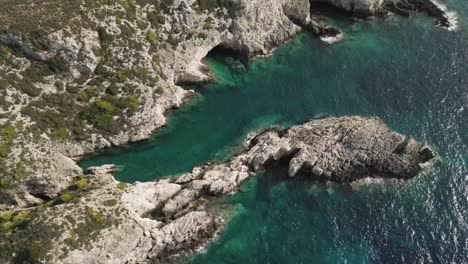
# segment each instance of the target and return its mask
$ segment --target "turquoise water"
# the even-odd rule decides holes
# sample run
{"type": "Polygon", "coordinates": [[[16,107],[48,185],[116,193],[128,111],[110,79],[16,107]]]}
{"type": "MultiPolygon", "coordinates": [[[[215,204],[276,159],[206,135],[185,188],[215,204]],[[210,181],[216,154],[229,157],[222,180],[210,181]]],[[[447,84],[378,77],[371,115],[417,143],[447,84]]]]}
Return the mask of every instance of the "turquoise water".
{"type": "MultiPolygon", "coordinates": [[[[107,163],[119,164],[122,169],[116,176],[119,180],[130,182],[151,180],[157,177],[189,171],[194,165],[211,160],[223,160],[233,153],[244,136],[250,131],[273,124],[287,125],[301,123],[315,116],[356,114],[382,117],[391,128],[434,146],[443,161],[406,183],[388,181],[346,185],[320,184],[300,179],[287,179],[283,170],[273,170],[252,179],[243,186],[243,192],[223,199],[220,203],[236,206],[235,213],[222,235],[208,247],[206,252],[191,259],[189,263],[457,263],[468,263],[468,39],[463,18],[460,31],[451,32],[431,26],[431,21],[423,16],[414,16],[409,19],[394,19],[387,21],[363,21],[355,24],[343,18],[334,22],[345,31],[346,39],[330,46],[306,34],[302,34],[267,58],[259,59],[246,68],[233,59],[214,56],[207,60],[219,78],[219,83],[195,88],[201,95],[182,109],[171,114],[168,126],[157,132],[151,141],[100,154],[81,163],[82,167],[107,163]]],[[[447,5],[456,7],[461,15],[468,15],[468,3],[452,0],[447,5]]]]}

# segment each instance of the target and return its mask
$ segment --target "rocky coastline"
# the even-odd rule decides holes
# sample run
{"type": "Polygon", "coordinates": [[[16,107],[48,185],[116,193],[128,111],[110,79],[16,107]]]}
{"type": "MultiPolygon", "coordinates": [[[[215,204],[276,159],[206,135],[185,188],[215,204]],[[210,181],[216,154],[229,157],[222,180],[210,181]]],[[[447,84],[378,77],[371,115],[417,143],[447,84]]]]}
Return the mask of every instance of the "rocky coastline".
{"type": "MultiPolygon", "coordinates": [[[[142,101],[136,112],[126,120],[125,124],[117,134],[104,134],[97,131],[89,133],[81,139],[63,140],[57,141],[44,134],[33,140],[29,139],[27,134],[21,134],[14,142],[11,152],[5,160],[5,167],[14,169],[19,167],[31,176],[15,179],[15,190],[2,193],[4,197],[0,206],[6,208],[11,206],[28,207],[43,203],[70,187],[74,179],[82,174],[81,169],[74,163],[84,156],[106,148],[119,146],[149,138],[155,130],[166,124],[165,112],[169,110],[178,108],[195,93],[182,89],[181,84],[206,82],[213,80],[213,76],[202,62],[210,51],[219,47],[230,50],[239,55],[246,63],[254,57],[267,55],[301,31],[306,30],[330,43],[342,37],[340,30],[316,21],[310,12],[316,2],[344,10],[352,16],[367,17],[383,17],[383,14],[422,11],[435,18],[437,24],[444,27],[450,27],[446,13],[428,0],[414,2],[407,0],[397,1],[349,0],[317,1],[302,0],[286,1],[240,1],[235,1],[235,12],[220,8],[216,18],[209,12],[196,12],[193,1],[176,1],[167,7],[167,14],[164,15],[165,25],[157,32],[163,37],[168,37],[171,32],[197,28],[199,36],[205,37],[181,40],[177,47],[158,48],[158,65],[145,68],[152,75],[157,73],[160,84],[167,87],[158,97],[154,97],[155,87],[134,82],[139,88],[139,97],[142,101]],[[22,160],[29,160],[34,166],[22,168],[22,160]],[[29,150],[23,158],[21,149],[26,148],[29,150]],[[198,24],[209,23],[200,30],[198,24]]],[[[83,28],[78,35],[64,28],[46,36],[51,47],[47,52],[34,51],[27,42],[12,34],[1,34],[0,42],[7,46],[21,51],[33,60],[46,61],[58,54],[70,63],[71,80],[84,77],[85,73],[96,71],[102,58],[97,57],[92,50],[103,47],[98,32],[83,28]]],[[[134,52],[124,52],[120,46],[109,46],[110,51],[124,60],[134,61],[136,57],[143,59],[138,64],[148,64],[147,58],[151,58],[150,49],[134,52]]],[[[100,20],[92,15],[91,20],[103,27],[107,28],[110,35],[121,30],[110,20],[100,20]]],[[[17,122],[34,124],[34,120],[28,120],[20,109],[14,112],[17,121],[3,120],[12,123],[17,122]]],[[[49,84],[43,84],[47,89],[54,90],[49,84]]],[[[56,83],[61,78],[58,74],[54,79],[56,83]]],[[[143,11],[142,19],[149,14],[143,11]]]]}
{"type": "MultiPolygon", "coordinates": [[[[287,164],[290,176],[300,175],[323,181],[348,182],[367,177],[411,178],[421,170],[419,164],[432,158],[432,151],[411,140],[405,140],[403,136],[389,131],[380,120],[356,117],[326,118],[288,129],[270,129],[247,140],[246,152],[235,156],[225,164],[205,164],[195,168],[191,173],[150,182],[127,185],[115,181],[111,174],[112,167],[94,168],[86,175],[76,163],[83,156],[104,149],[147,139],[157,129],[166,124],[165,112],[180,106],[195,93],[182,89],[181,84],[211,81],[213,77],[202,62],[209,52],[217,47],[223,47],[241,55],[246,62],[257,56],[267,55],[304,29],[320,37],[335,37],[340,34],[339,29],[317,22],[311,14],[311,2],[321,2],[345,10],[358,17],[383,17],[391,13],[406,15],[411,11],[425,12],[436,19],[434,24],[449,28],[451,24],[444,11],[429,1],[402,1],[346,0],[313,1],[305,0],[283,1],[236,1],[237,12],[233,14],[222,8],[215,9],[223,15],[196,11],[194,0],[178,0],[170,5],[158,34],[168,40],[172,33],[180,37],[186,29],[195,28],[191,38],[180,39],[179,45],[158,48],[158,57],[154,58],[149,47],[151,35],[135,26],[136,38],[144,40],[135,44],[139,49],[132,50],[117,41],[108,50],[127,65],[146,65],[150,76],[159,76],[158,84],[167,88],[155,97],[155,85],[132,81],[139,89],[141,104],[118,133],[109,135],[95,131],[80,139],[54,140],[45,133],[35,140],[28,139],[26,134],[15,139],[13,149],[6,159],[5,167],[15,168],[25,160],[34,160],[34,166],[25,169],[31,175],[18,179],[13,188],[0,192],[0,207],[6,216],[1,223],[14,223],[14,219],[26,212],[27,220],[20,222],[13,232],[5,231],[7,239],[0,243],[5,250],[0,256],[0,260],[12,261],[19,258],[46,260],[51,263],[152,263],[175,259],[195,251],[208,242],[221,230],[226,219],[209,211],[209,202],[223,195],[236,193],[242,182],[270,166],[287,164]],[[32,242],[53,239],[46,249],[32,242]],[[369,149],[367,138],[375,138],[375,148],[369,149]],[[45,253],[35,256],[35,246],[45,253]],[[50,229],[50,237],[39,232],[50,229]],[[21,147],[29,150],[23,158],[21,147]],[[317,134],[323,133],[323,139],[316,139],[317,134]],[[75,236],[80,237],[75,242],[70,241],[75,236]],[[366,124],[365,129],[355,124],[366,124]],[[137,62],[133,57],[143,58],[137,62]],[[92,223],[91,227],[82,227],[92,223]]],[[[52,75],[41,87],[49,94],[57,92],[55,86],[57,82],[67,85],[96,71],[103,58],[94,51],[105,46],[98,29],[80,28],[78,34],[69,27],[52,32],[46,36],[52,47],[46,52],[36,51],[18,35],[0,32],[0,40],[2,44],[26,54],[27,60],[44,62],[59,56],[70,63],[69,73],[52,75]]],[[[106,29],[116,40],[123,32],[116,24],[117,18],[101,19],[92,14],[91,21],[106,29]]],[[[6,111],[27,126],[35,122],[22,115],[21,106],[6,111]]],[[[146,19],[153,7],[143,6],[138,18],[146,19]]],[[[0,118],[0,126],[5,119],[0,118]]]]}
{"type": "Polygon", "coordinates": [[[158,179],[153,182],[136,183],[123,187],[109,174],[116,168],[112,165],[89,168],[86,177],[89,186],[72,202],[34,210],[35,217],[25,231],[30,235],[29,239],[38,240],[37,228],[55,226],[49,250],[42,258],[51,263],[166,263],[194,253],[216,237],[229,219],[219,211],[211,210],[211,205],[220,197],[237,193],[242,183],[248,179],[272,167],[287,167],[289,177],[303,177],[312,181],[348,183],[365,178],[388,178],[405,180],[416,176],[422,169],[423,164],[433,159],[435,155],[428,147],[390,130],[381,119],[355,116],[316,118],[304,124],[287,128],[273,127],[251,136],[244,141],[244,149],[225,163],[208,163],[195,167],[190,173],[158,179]],[[97,235],[91,231],[77,229],[89,221],[88,217],[104,225],[97,235]],[[88,236],[78,246],[70,242],[78,236],[88,236]]]}

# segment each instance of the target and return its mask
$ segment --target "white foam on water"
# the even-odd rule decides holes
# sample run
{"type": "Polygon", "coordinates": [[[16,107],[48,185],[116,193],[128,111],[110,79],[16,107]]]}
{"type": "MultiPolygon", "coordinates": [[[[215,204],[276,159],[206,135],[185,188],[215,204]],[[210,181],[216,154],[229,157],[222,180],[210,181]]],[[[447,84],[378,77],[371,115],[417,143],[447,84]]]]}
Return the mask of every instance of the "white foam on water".
{"type": "Polygon", "coordinates": [[[320,39],[324,42],[328,44],[332,44],[337,42],[341,40],[344,36],[344,34],[342,33],[340,33],[334,36],[332,36],[320,37],[320,39]]]}
{"type": "Polygon", "coordinates": [[[382,178],[375,178],[368,177],[352,182],[351,184],[352,188],[358,188],[362,186],[376,185],[380,185],[384,183],[384,179],[382,178]]]}
{"type": "Polygon", "coordinates": [[[444,12],[445,16],[447,17],[450,24],[450,25],[447,29],[450,31],[454,31],[458,29],[458,16],[456,12],[454,11],[449,11],[448,7],[445,5],[436,1],[437,0],[430,0],[433,4],[437,6],[440,10],[444,12]]]}

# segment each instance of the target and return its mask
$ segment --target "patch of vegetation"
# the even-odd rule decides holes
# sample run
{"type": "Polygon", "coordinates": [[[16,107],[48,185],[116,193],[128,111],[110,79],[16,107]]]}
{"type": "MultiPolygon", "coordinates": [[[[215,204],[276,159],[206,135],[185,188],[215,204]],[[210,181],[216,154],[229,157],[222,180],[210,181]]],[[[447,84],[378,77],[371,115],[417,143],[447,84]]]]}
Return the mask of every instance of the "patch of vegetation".
{"type": "Polygon", "coordinates": [[[15,127],[11,125],[5,127],[0,129],[0,135],[1,139],[5,142],[12,142],[16,137],[18,133],[15,127]]]}
{"type": "Polygon", "coordinates": [[[159,95],[162,95],[164,92],[164,87],[162,85],[158,85],[156,89],[156,93],[159,95]]]}
{"type": "Polygon", "coordinates": [[[69,63],[64,59],[61,57],[59,57],[57,56],[47,61],[46,62],[46,63],[51,71],[54,73],[58,73],[62,72],[69,71],[70,67],[69,63]]]}
{"type": "Polygon", "coordinates": [[[99,28],[98,30],[98,34],[101,44],[102,47],[106,49],[108,48],[114,39],[113,36],[108,33],[107,32],[104,28],[99,28]]]}
{"type": "Polygon", "coordinates": [[[85,119],[98,129],[111,133],[117,130],[117,123],[114,119],[115,109],[113,105],[109,102],[103,99],[99,98],[85,111],[82,115],[85,119]]]}
{"type": "Polygon", "coordinates": [[[66,140],[70,138],[70,134],[69,130],[65,127],[59,127],[59,128],[52,132],[51,134],[51,138],[56,141],[66,140]]]}
{"type": "Polygon", "coordinates": [[[201,10],[212,10],[216,8],[219,8],[219,5],[217,0],[197,0],[198,5],[201,10]]]}
{"type": "Polygon", "coordinates": [[[72,193],[68,192],[65,193],[60,196],[60,200],[66,203],[67,202],[68,202],[72,201],[75,197],[72,193]]]}
{"type": "Polygon", "coordinates": [[[0,217],[1,227],[1,234],[6,238],[10,237],[17,229],[23,229],[27,224],[30,220],[30,218],[28,212],[22,212],[16,213],[12,211],[13,212],[8,212],[2,213],[0,217]]]}
{"type": "Polygon", "coordinates": [[[209,30],[212,29],[213,25],[212,27],[213,22],[213,18],[209,17],[204,21],[203,29],[205,30],[209,30]]]}
{"type": "Polygon", "coordinates": [[[89,122],[95,127],[100,130],[109,133],[116,133],[119,129],[120,125],[117,119],[123,114],[126,109],[128,114],[130,115],[138,109],[139,105],[139,100],[138,96],[134,95],[130,95],[126,97],[119,97],[107,95],[101,98],[99,98],[89,107],[82,113],[82,117],[89,122]]]}
{"type": "Polygon", "coordinates": [[[150,31],[148,34],[147,38],[150,43],[154,45],[155,44],[156,44],[157,35],[156,34],[154,31],[150,31]]]}
{"type": "Polygon", "coordinates": [[[51,241],[57,237],[63,232],[63,228],[56,224],[51,223],[47,224],[37,215],[37,209],[25,212],[16,212],[12,211],[7,213],[12,217],[0,219],[1,224],[0,249],[0,260],[10,260],[14,263],[43,263],[47,258],[47,253],[50,249],[52,245],[51,241]],[[11,259],[13,255],[15,257],[11,259]]]}
{"type": "Polygon", "coordinates": [[[96,241],[99,236],[101,231],[105,228],[109,227],[117,223],[113,221],[107,216],[100,212],[95,209],[89,207],[85,209],[84,216],[84,221],[77,222],[74,229],[70,232],[73,234],[73,237],[65,240],[65,244],[71,249],[75,249],[85,247],[89,244],[90,241],[96,241]]]}
{"type": "Polygon", "coordinates": [[[121,182],[117,184],[117,188],[120,190],[125,190],[128,186],[128,184],[127,183],[123,183],[121,182]]]}
{"type": "Polygon", "coordinates": [[[119,94],[120,88],[114,83],[112,83],[107,87],[105,92],[110,95],[113,96],[115,96],[119,94]]]}
{"type": "Polygon", "coordinates": [[[58,140],[67,139],[70,137],[70,133],[77,137],[84,134],[84,127],[81,121],[77,120],[65,119],[69,115],[73,115],[72,108],[65,115],[60,112],[58,112],[51,110],[41,111],[34,107],[30,106],[22,109],[21,112],[23,115],[31,117],[31,119],[36,123],[30,128],[35,135],[39,135],[44,132],[50,135],[53,139],[58,140]]]}
{"type": "Polygon", "coordinates": [[[25,179],[30,175],[30,174],[23,165],[20,165],[15,169],[14,173],[14,177],[16,180],[25,179]]]}
{"type": "Polygon", "coordinates": [[[117,204],[117,200],[113,199],[110,199],[103,202],[103,204],[104,206],[111,207],[115,206],[117,204]]]}
{"type": "Polygon", "coordinates": [[[99,94],[98,89],[94,86],[88,86],[79,94],[78,99],[79,100],[83,102],[90,102],[88,101],[99,94]]]}
{"type": "Polygon", "coordinates": [[[148,24],[144,21],[140,19],[138,19],[137,22],[137,26],[142,30],[146,30],[146,29],[148,26],[148,24]]]}
{"type": "Polygon", "coordinates": [[[159,55],[155,54],[154,56],[153,54],[153,61],[154,65],[159,66],[160,66],[161,62],[161,57],[160,59],[159,55]]]}
{"type": "Polygon", "coordinates": [[[148,19],[154,28],[158,28],[160,25],[165,24],[165,18],[161,13],[157,11],[154,11],[149,13],[148,12],[147,17],[148,19]]]}
{"type": "Polygon", "coordinates": [[[7,158],[10,153],[13,146],[13,142],[17,136],[17,131],[15,127],[11,125],[6,125],[8,126],[0,127],[0,159],[4,159],[7,158]]]}
{"type": "Polygon", "coordinates": [[[82,189],[86,187],[89,183],[89,182],[88,178],[83,176],[79,180],[75,181],[75,185],[76,185],[78,189],[82,189]]]}

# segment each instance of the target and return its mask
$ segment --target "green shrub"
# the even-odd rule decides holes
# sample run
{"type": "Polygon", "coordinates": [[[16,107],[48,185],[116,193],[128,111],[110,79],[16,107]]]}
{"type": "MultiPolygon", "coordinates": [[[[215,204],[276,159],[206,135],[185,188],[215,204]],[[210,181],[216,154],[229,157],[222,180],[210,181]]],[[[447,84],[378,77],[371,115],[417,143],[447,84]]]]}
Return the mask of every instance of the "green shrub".
{"type": "Polygon", "coordinates": [[[18,214],[13,216],[9,215],[6,215],[9,217],[8,220],[3,220],[6,222],[3,222],[2,226],[2,230],[5,232],[12,230],[12,229],[20,227],[28,223],[30,220],[29,214],[26,212],[22,212],[18,214]]]}
{"type": "Polygon", "coordinates": [[[0,159],[2,159],[7,158],[11,151],[11,145],[4,143],[0,143],[0,159]]]}
{"type": "Polygon", "coordinates": [[[88,218],[90,220],[94,222],[102,222],[104,220],[104,216],[100,213],[95,211],[94,209],[90,208],[89,207],[86,211],[86,215],[88,218]]]}
{"type": "Polygon", "coordinates": [[[117,200],[113,199],[109,199],[111,200],[107,200],[103,202],[103,205],[108,207],[115,206],[117,204],[117,200]]]}
{"type": "Polygon", "coordinates": [[[0,136],[3,140],[3,141],[7,142],[11,142],[16,138],[17,134],[16,128],[12,126],[7,126],[7,127],[0,129],[0,136]]]}
{"type": "Polygon", "coordinates": [[[46,63],[51,71],[55,73],[58,73],[68,71],[70,70],[70,66],[68,62],[63,58],[58,56],[56,56],[46,61],[46,63]]]}
{"type": "Polygon", "coordinates": [[[134,33],[134,29],[125,23],[120,25],[121,33],[120,37],[127,39],[132,37],[134,33]]]}
{"type": "Polygon", "coordinates": [[[37,88],[30,79],[25,77],[19,82],[18,87],[22,92],[32,97],[36,97],[40,95],[41,93],[41,89],[37,88]]]}
{"type": "Polygon", "coordinates": [[[147,23],[144,21],[140,19],[137,20],[137,25],[141,30],[145,30],[147,27],[147,23]]]}
{"type": "Polygon", "coordinates": [[[98,87],[92,86],[88,86],[81,92],[80,93],[78,97],[78,100],[82,102],[87,102],[92,98],[97,96],[99,92],[97,88],[98,87]]]}
{"type": "Polygon", "coordinates": [[[75,85],[67,85],[66,87],[66,91],[69,93],[74,94],[78,94],[81,90],[81,88],[75,85]]]}
{"type": "Polygon", "coordinates": [[[24,77],[28,79],[32,82],[39,82],[43,81],[43,76],[47,76],[52,74],[47,66],[46,68],[45,65],[41,63],[37,63],[33,62],[23,73],[24,77]]]}
{"type": "Polygon", "coordinates": [[[153,61],[154,65],[159,66],[160,66],[161,63],[161,59],[159,55],[155,54],[154,56],[153,54],[153,61]]]}
{"type": "Polygon", "coordinates": [[[14,226],[19,226],[25,223],[30,220],[29,216],[27,212],[23,212],[16,215],[14,216],[12,220],[14,226]]]}
{"type": "Polygon", "coordinates": [[[65,140],[70,138],[70,134],[69,130],[65,127],[61,127],[52,132],[51,136],[53,140],[65,140]]]}
{"type": "Polygon", "coordinates": [[[20,179],[24,179],[28,177],[29,175],[29,174],[23,166],[19,166],[19,167],[15,169],[15,179],[19,180],[20,179]]]}
{"type": "Polygon", "coordinates": [[[108,33],[107,32],[104,28],[99,28],[98,31],[98,35],[101,42],[101,46],[104,48],[108,48],[108,47],[112,42],[113,40],[113,36],[108,33]]]}
{"type": "Polygon", "coordinates": [[[150,31],[148,34],[147,38],[150,43],[154,45],[156,42],[157,36],[155,32],[154,31],[150,31]]]}
{"type": "Polygon", "coordinates": [[[117,71],[117,77],[121,82],[125,82],[128,81],[129,77],[128,76],[128,72],[125,70],[121,70],[117,71]]]}
{"type": "Polygon", "coordinates": [[[71,193],[67,193],[69,192],[65,193],[60,196],[60,200],[64,202],[68,202],[74,199],[74,195],[71,193]]]}
{"type": "Polygon", "coordinates": [[[130,95],[125,98],[125,107],[130,109],[133,112],[137,111],[139,106],[139,97],[136,95],[130,95]]]}
{"type": "Polygon", "coordinates": [[[0,188],[4,188],[10,186],[11,182],[11,179],[9,178],[0,178],[0,188]]]}
{"type": "Polygon", "coordinates": [[[99,62],[95,69],[94,73],[97,75],[100,75],[105,76],[109,74],[109,73],[106,68],[105,65],[106,64],[102,61],[100,62],[99,62]]]}
{"type": "Polygon", "coordinates": [[[12,218],[14,214],[14,211],[8,211],[0,213],[0,221],[10,221],[12,218]]]}
{"type": "Polygon", "coordinates": [[[212,27],[213,19],[210,17],[208,17],[204,22],[203,28],[204,30],[208,30],[212,29],[212,27]]]}
{"type": "Polygon", "coordinates": [[[104,100],[100,98],[98,98],[95,102],[96,106],[101,110],[106,113],[113,114],[115,110],[114,106],[111,103],[104,100]]]}
{"type": "Polygon", "coordinates": [[[26,107],[21,110],[21,114],[28,116],[37,123],[34,125],[41,131],[48,131],[50,128],[54,131],[67,126],[67,124],[64,118],[64,115],[51,110],[49,110],[42,112],[32,107],[26,107]]]}
{"type": "Polygon", "coordinates": [[[65,91],[65,87],[63,83],[58,81],[56,82],[54,83],[56,84],[54,84],[57,90],[57,91],[61,92],[65,91]]]}
{"type": "Polygon", "coordinates": [[[198,5],[201,10],[212,10],[218,7],[218,3],[217,0],[197,0],[198,5]]]}
{"type": "Polygon", "coordinates": [[[117,188],[120,190],[125,190],[128,186],[128,184],[126,183],[121,183],[123,182],[117,184],[117,188]]]}
{"type": "Polygon", "coordinates": [[[119,87],[114,83],[112,83],[107,87],[105,92],[110,95],[115,96],[119,93],[119,87]]]}
{"type": "Polygon", "coordinates": [[[136,71],[135,75],[141,80],[147,80],[149,76],[149,70],[146,68],[142,68],[138,71],[136,71]]]}
{"type": "Polygon", "coordinates": [[[156,91],[156,92],[158,95],[162,95],[164,92],[164,87],[162,85],[158,85],[156,91]]]}
{"type": "Polygon", "coordinates": [[[77,182],[76,180],[75,184],[79,189],[83,189],[84,188],[88,185],[89,181],[88,178],[84,177],[81,177],[77,182]]]}
{"type": "Polygon", "coordinates": [[[35,260],[44,259],[46,256],[46,254],[40,243],[33,241],[29,249],[29,253],[28,251],[30,257],[35,260]]]}
{"type": "Polygon", "coordinates": [[[113,118],[114,111],[115,109],[113,105],[107,101],[100,98],[90,106],[83,112],[81,116],[86,120],[91,123],[94,127],[100,130],[112,133],[116,131],[117,125],[113,118]]]}
{"type": "Polygon", "coordinates": [[[147,16],[148,20],[149,20],[153,27],[157,28],[159,25],[164,24],[165,24],[165,17],[158,12],[156,11],[152,11],[154,12],[150,12],[147,16]]]}
{"type": "Polygon", "coordinates": [[[10,52],[9,48],[3,45],[0,45],[0,59],[5,59],[9,57],[10,53],[10,52]]]}

